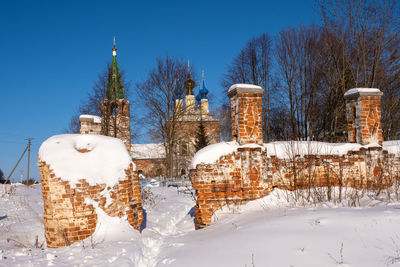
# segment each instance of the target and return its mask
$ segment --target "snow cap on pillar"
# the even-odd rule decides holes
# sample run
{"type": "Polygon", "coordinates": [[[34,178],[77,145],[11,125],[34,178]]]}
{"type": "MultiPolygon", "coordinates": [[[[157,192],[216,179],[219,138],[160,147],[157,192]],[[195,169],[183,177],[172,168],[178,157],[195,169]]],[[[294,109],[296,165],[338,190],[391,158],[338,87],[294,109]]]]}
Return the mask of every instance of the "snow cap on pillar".
{"type": "Polygon", "coordinates": [[[352,88],[354,89],[349,89],[349,90],[345,92],[344,97],[346,99],[351,99],[356,98],[360,96],[381,96],[384,94],[379,89],[375,88],[352,88]]]}
{"type": "Polygon", "coordinates": [[[230,97],[238,93],[251,93],[262,94],[263,92],[263,88],[257,85],[249,84],[233,84],[229,89],[227,95],[228,93],[228,97],[230,97]]]}

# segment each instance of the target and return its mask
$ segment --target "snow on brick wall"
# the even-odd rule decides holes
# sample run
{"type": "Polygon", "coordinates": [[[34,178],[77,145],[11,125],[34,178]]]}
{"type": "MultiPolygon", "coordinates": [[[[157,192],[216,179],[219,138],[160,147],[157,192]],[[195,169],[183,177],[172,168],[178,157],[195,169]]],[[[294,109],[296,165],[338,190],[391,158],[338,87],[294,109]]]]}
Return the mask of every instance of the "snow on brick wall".
{"type": "Polygon", "coordinates": [[[193,185],[197,192],[197,201],[195,209],[196,227],[202,228],[211,224],[211,218],[214,212],[225,205],[234,204],[240,204],[263,197],[269,194],[274,187],[291,190],[298,189],[305,189],[313,187],[338,186],[371,189],[378,189],[387,187],[400,177],[400,158],[391,154],[379,147],[364,147],[357,151],[350,151],[343,155],[311,155],[313,154],[281,158],[270,156],[260,148],[244,147],[238,149],[227,155],[221,156],[215,163],[198,163],[195,169],[191,169],[191,177],[193,185]]]}
{"type": "MultiPolygon", "coordinates": [[[[106,215],[118,219],[119,224],[123,225],[127,223],[134,229],[140,230],[140,226],[143,219],[143,214],[140,196],[140,188],[136,170],[122,141],[118,139],[104,136],[90,135],[61,135],[51,137],[42,144],[39,150],[39,160],[38,164],[41,178],[44,203],[44,222],[47,247],[59,247],[66,246],[89,237],[97,232],[102,223],[99,219],[99,208],[103,219],[106,215]]],[[[117,225],[116,228],[127,229],[117,225]]]]}
{"type": "Polygon", "coordinates": [[[261,110],[253,107],[261,104],[262,89],[249,85],[233,85],[227,94],[231,100],[232,122],[233,135],[237,135],[237,142],[228,142],[211,145],[197,152],[192,161],[191,179],[197,194],[197,201],[195,209],[195,220],[196,228],[202,228],[211,224],[211,218],[215,211],[226,205],[243,203],[266,196],[276,187],[290,190],[332,186],[372,189],[380,189],[389,186],[400,177],[400,167],[399,146],[398,142],[382,142],[381,127],[380,101],[381,93],[378,89],[369,90],[360,88],[351,90],[346,94],[346,100],[349,124],[349,143],[333,144],[318,142],[275,142],[262,145],[262,130],[250,118],[256,118],[261,123],[261,110]],[[351,133],[352,128],[359,134],[351,133]]]}

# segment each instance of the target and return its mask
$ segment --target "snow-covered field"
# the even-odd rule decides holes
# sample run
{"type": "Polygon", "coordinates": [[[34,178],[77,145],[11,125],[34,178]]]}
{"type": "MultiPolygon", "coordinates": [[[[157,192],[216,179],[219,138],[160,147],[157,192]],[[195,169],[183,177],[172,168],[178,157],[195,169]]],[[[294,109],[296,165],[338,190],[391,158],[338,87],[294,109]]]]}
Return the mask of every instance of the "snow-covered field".
{"type": "Polygon", "coordinates": [[[400,206],[398,202],[388,203],[376,198],[364,197],[361,201],[362,207],[353,208],[331,203],[297,205],[287,203],[284,196],[287,192],[276,190],[264,199],[254,201],[240,207],[230,207],[218,212],[214,217],[215,223],[208,228],[196,231],[193,222],[193,208],[195,203],[191,195],[179,193],[176,188],[154,187],[149,189],[153,200],[145,203],[146,217],[146,227],[141,234],[137,233],[118,241],[105,240],[101,241],[86,240],[65,248],[49,249],[45,247],[42,220],[43,212],[40,185],[29,187],[18,185],[13,187],[0,185],[0,266],[194,266],[358,266],[400,266],[400,206]]]}

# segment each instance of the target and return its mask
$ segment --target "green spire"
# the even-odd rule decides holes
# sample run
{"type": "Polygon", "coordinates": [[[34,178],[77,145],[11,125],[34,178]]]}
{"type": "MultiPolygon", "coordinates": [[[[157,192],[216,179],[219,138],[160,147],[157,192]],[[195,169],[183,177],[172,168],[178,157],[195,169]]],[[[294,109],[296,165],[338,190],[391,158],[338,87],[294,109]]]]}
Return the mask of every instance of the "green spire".
{"type": "Polygon", "coordinates": [[[108,76],[108,81],[106,89],[106,94],[105,98],[108,99],[125,99],[124,91],[124,87],[122,84],[122,80],[117,61],[116,54],[115,37],[114,39],[114,45],[112,51],[113,58],[112,61],[109,71],[108,76]]]}

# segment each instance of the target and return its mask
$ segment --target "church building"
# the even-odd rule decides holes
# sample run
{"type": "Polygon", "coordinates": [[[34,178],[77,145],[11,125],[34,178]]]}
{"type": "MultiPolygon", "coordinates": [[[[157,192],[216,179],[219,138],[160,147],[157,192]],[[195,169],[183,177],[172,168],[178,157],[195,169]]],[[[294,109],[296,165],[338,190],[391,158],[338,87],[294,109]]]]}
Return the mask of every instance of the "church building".
{"type": "MultiPolygon", "coordinates": [[[[131,144],[130,123],[130,103],[126,99],[117,60],[117,51],[114,38],[114,45],[112,51],[112,62],[109,70],[108,81],[104,98],[101,104],[101,117],[90,115],[80,115],[80,134],[100,134],[119,138],[123,141],[130,152],[132,158],[141,177],[165,177],[167,173],[165,150],[161,143],[145,144],[131,144]]],[[[177,95],[175,103],[176,109],[180,114],[177,127],[178,131],[177,143],[174,154],[174,165],[173,176],[178,177],[187,176],[191,160],[195,153],[196,136],[201,124],[202,125],[209,144],[220,142],[220,122],[212,116],[209,109],[208,90],[205,85],[204,70],[198,88],[190,75],[190,66],[188,66],[188,75],[186,81],[184,82],[185,94],[177,95]],[[194,91],[197,91],[196,97],[194,91]]]]}
{"type": "MultiPolygon", "coordinates": [[[[175,103],[177,112],[181,114],[177,123],[178,133],[177,142],[174,154],[174,166],[173,175],[176,177],[185,177],[188,175],[190,163],[196,151],[196,138],[200,125],[204,126],[204,131],[210,144],[216,143],[220,142],[220,121],[214,118],[210,112],[208,96],[208,90],[205,85],[204,70],[202,74],[202,80],[197,88],[190,75],[190,68],[188,65],[188,75],[184,84],[185,94],[177,94],[175,103]],[[199,92],[195,95],[195,90],[199,92]]],[[[165,150],[162,143],[156,143],[154,144],[132,144],[131,154],[134,161],[137,166],[137,170],[146,177],[151,177],[166,176],[165,150]]]]}

